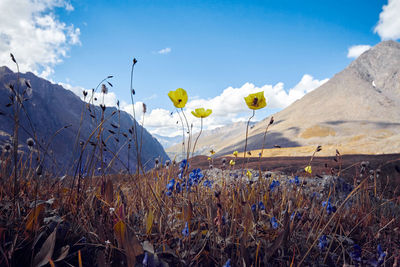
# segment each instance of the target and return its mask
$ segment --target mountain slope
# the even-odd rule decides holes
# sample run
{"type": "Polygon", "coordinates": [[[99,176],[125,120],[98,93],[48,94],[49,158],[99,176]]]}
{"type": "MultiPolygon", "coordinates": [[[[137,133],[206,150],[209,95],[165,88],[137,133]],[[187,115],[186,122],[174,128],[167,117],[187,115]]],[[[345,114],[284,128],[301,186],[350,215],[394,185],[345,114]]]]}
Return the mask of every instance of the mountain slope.
{"type": "MultiPolygon", "coordinates": [[[[195,150],[195,155],[209,155],[211,150],[218,151],[222,150],[226,145],[225,141],[237,138],[242,138],[244,135],[247,122],[237,122],[225,126],[216,128],[212,130],[207,130],[203,131],[197,143],[195,150]]],[[[172,146],[166,148],[166,151],[170,158],[174,158],[175,156],[177,160],[182,159],[182,137],[180,137],[179,141],[180,142],[172,146]]],[[[192,139],[195,140],[199,134],[194,132],[192,139]]],[[[250,122],[250,127],[253,127],[256,123],[250,122]]],[[[192,141],[192,146],[194,145],[194,141],[192,141]]]]}
{"type": "MultiPolygon", "coordinates": [[[[400,44],[393,41],[384,41],[364,53],[341,72],[337,74],[325,84],[304,96],[282,111],[274,114],[275,122],[267,136],[266,146],[270,147],[275,144],[287,147],[312,145],[341,146],[348,149],[353,153],[363,153],[367,154],[400,152],[400,44]]],[[[255,126],[249,133],[249,149],[257,149],[261,148],[263,133],[270,118],[266,118],[255,126]]],[[[219,154],[227,154],[237,149],[243,150],[244,144],[243,138],[226,140],[227,147],[219,151],[219,154]]]]}
{"type": "MultiPolygon", "coordinates": [[[[96,167],[101,166],[99,155],[100,146],[97,142],[97,132],[90,136],[99,124],[101,115],[101,107],[86,104],[72,92],[28,72],[21,75],[20,86],[20,92],[24,91],[27,87],[24,80],[28,80],[32,87],[31,98],[23,102],[26,113],[22,109],[20,114],[21,120],[20,138],[21,150],[27,152],[25,140],[30,137],[34,138],[34,132],[36,132],[39,153],[44,154],[46,146],[49,146],[47,158],[52,164],[46,164],[52,167],[56,166],[54,171],[72,170],[73,162],[79,157],[80,151],[79,142],[85,142],[90,139],[93,145],[88,145],[82,158],[84,164],[96,167]],[[67,125],[71,127],[60,130],[67,125]],[[81,115],[83,119],[80,128],[81,115]],[[60,129],[58,135],[53,136],[60,129]],[[91,160],[93,154],[95,161],[91,160]],[[80,135],[77,141],[78,131],[80,135]],[[91,114],[97,118],[90,117],[91,114]]],[[[135,170],[137,154],[135,150],[134,139],[129,132],[134,122],[131,116],[125,112],[120,112],[115,108],[106,107],[104,117],[109,119],[104,123],[103,140],[106,146],[102,156],[107,165],[115,155],[119,156],[110,167],[112,172],[124,170],[129,166],[130,170],[135,170]]],[[[13,84],[16,89],[17,74],[5,67],[0,67],[0,111],[5,114],[0,117],[0,146],[9,143],[13,131],[14,123],[12,119],[13,113],[13,106],[6,107],[10,102],[11,92],[7,85],[13,84]]],[[[161,145],[148,132],[135,122],[138,133],[138,141],[142,140],[143,145],[141,153],[142,162],[148,168],[152,166],[155,158],[160,157],[164,160],[168,158],[161,145]],[[143,130],[143,138],[140,137],[143,130]]]]}

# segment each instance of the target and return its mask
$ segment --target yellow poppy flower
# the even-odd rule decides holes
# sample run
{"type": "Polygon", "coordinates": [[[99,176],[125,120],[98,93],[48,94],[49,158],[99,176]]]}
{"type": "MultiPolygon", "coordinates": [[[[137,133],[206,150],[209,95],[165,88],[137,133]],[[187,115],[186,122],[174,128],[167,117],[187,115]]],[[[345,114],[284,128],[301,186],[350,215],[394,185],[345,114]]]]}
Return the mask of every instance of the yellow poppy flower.
{"type": "Polygon", "coordinates": [[[234,160],[230,160],[229,164],[232,166],[234,166],[235,165],[235,161],[234,160]]]}
{"type": "Polygon", "coordinates": [[[234,151],[233,154],[236,158],[238,155],[238,151],[234,151]]]}
{"type": "Polygon", "coordinates": [[[205,118],[209,116],[212,112],[212,110],[210,109],[205,110],[204,108],[197,108],[199,109],[194,109],[196,110],[191,112],[195,117],[200,118],[205,118]]]}
{"type": "Polygon", "coordinates": [[[310,165],[309,165],[305,167],[305,171],[310,174],[312,173],[312,170],[310,165]]]}
{"type": "Polygon", "coordinates": [[[211,157],[208,157],[209,162],[211,159],[211,157]]]}
{"type": "Polygon", "coordinates": [[[215,153],[216,152],[212,149],[213,150],[210,150],[211,155],[214,155],[215,153]]]}
{"type": "Polygon", "coordinates": [[[264,91],[262,91],[254,94],[250,94],[246,97],[244,98],[247,105],[250,109],[255,110],[263,108],[267,105],[266,100],[264,96],[264,91]]]}
{"type": "Polygon", "coordinates": [[[246,175],[250,180],[252,176],[252,173],[248,170],[247,170],[246,175]]]}
{"type": "Polygon", "coordinates": [[[188,98],[187,92],[183,89],[181,88],[179,88],[174,91],[170,91],[168,94],[169,97],[173,103],[176,108],[182,108],[186,105],[188,98]]]}

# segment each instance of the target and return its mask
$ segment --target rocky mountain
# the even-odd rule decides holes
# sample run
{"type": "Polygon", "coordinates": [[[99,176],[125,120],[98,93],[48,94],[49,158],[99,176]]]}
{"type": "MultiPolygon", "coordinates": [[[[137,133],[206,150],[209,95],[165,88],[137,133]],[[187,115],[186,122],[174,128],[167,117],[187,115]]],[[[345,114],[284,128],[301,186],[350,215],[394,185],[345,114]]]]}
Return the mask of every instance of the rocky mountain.
{"type": "MultiPolygon", "coordinates": [[[[273,115],[275,120],[267,136],[266,147],[270,148],[274,145],[285,147],[298,147],[323,145],[325,153],[332,155],[337,148],[344,153],[379,154],[400,152],[400,43],[393,41],[384,41],[362,54],[345,69],[337,74],[324,84],[295,102],[285,109],[273,115]]],[[[265,128],[270,118],[265,118],[250,130],[248,142],[248,149],[253,150],[261,148],[265,128]]],[[[244,136],[238,136],[225,141],[225,146],[217,151],[219,155],[228,154],[235,150],[243,151],[244,145],[244,136]]],[[[300,155],[298,151],[292,149],[292,156],[300,155]]]]}
{"type": "Polygon", "coordinates": [[[99,138],[98,129],[101,119],[102,109],[98,106],[88,105],[72,92],[37,76],[30,72],[20,75],[19,83],[16,74],[6,67],[0,67],[0,147],[5,150],[6,144],[10,143],[14,125],[13,115],[12,94],[9,85],[11,84],[22,93],[25,91],[23,104],[23,108],[20,113],[20,124],[19,135],[21,155],[27,155],[31,152],[27,148],[26,141],[28,137],[36,140],[35,150],[48,161],[46,166],[53,168],[55,172],[62,172],[74,170],[81,151],[80,141],[87,144],[82,156],[82,166],[90,166],[96,169],[101,166],[99,147],[103,147],[103,166],[109,166],[108,171],[113,172],[130,169],[135,172],[137,163],[137,155],[132,128],[135,122],[138,136],[139,151],[141,151],[141,162],[147,169],[154,166],[155,157],[164,160],[168,158],[161,144],[136,122],[127,112],[119,111],[113,107],[106,107],[104,114],[105,121],[103,127],[102,138],[99,138]],[[28,88],[26,81],[30,84],[32,89],[28,88]]]}

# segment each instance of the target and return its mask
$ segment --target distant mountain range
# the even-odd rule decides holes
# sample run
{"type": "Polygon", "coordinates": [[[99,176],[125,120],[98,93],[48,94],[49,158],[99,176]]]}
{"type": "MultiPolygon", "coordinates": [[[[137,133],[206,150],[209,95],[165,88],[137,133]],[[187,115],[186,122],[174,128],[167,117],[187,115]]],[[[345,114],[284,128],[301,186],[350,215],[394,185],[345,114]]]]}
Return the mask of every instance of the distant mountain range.
{"type": "MultiPolygon", "coordinates": [[[[195,155],[210,155],[210,150],[220,151],[224,148],[226,144],[226,140],[230,140],[233,138],[243,138],[245,132],[245,128],[248,122],[237,122],[225,126],[216,128],[212,130],[207,130],[203,131],[199,139],[195,149],[195,155]]],[[[182,137],[180,136],[176,144],[165,149],[170,158],[174,158],[175,156],[177,160],[182,159],[182,137]]],[[[197,137],[198,133],[194,133],[192,138],[194,139],[197,137]]],[[[250,127],[254,127],[255,122],[250,122],[250,127]]]]}
{"type": "Polygon", "coordinates": [[[182,136],[180,135],[172,137],[164,136],[156,134],[152,134],[164,148],[165,149],[167,148],[175,145],[182,142],[182,136]]]}
{"type": "MultiPolygon", "coordinates": [[[[277,156],[301,156],[310,155],[317,145],[322,145],[323,149],[318,155],[334,155],[337,148],[342,154],[373,154],[400,153],[400,43],[393,41],[384,41],[362,54],[346,68],[337,74],[324,84],[295,102],[285,109],[273,115],[275,120],[274,124],[270,126],[266,139],[264,155],[277,156]]],[[[216,156],[229,155],[235,150],[244,151],[246,123],[243,122],[204,132],[199,140],[195,154],[209,155],[209,149],[215,149],[216,156]]],[[[268,117],[252,126],[249,131],[248,150],[253,150],[253,156],[257,156],[263,141],[265,129],[271,119],[268,117]]],[[[167,153],[172,157],[176,155],[180,156],[181,144],[166,148],[167,153]]]]}
{"type": "MultiPolygon", "coordinates": [[[[102,138],[98,138],[98,134],[95,130],[99,124],[102,111],[100,107],[87,104],[72,92],[37,76],[30,72],[20,75],[19,87],[17,83],[17,74],[6,67],[0,67],[0,147],[4,149],[6,144],[10,143],[14,125],[13,116],[12,94],[8,84],[12,84],[22,92],[27,89],[27,100],[23,101],[24,109],[20,111],[21,122],[19,134],[21,156],[29,152],[26,143],[26,138],[34,138],[38,142],[36,147],[42,155],[46,154],[47,160],[46,166],[51,167],[53,172],[62,172],[73,170],[80,153],[81,147],[79,143],[89,141],[82,158],[83,166],[94,166],[96,169],[101,166],[99,148],[104,147],[103,156],[104,166],[109,166],[109,172],[115,172],[129,168],[131,172],[136,170],[137,156],[132,128],[135,123],[138,135],[138,144],[142,143],[141,154],[141,162],[147,169],[154,166],[154,161],[157,157],[165,161],[168,157],[160,143],[136,122],[128,113],[118,110],[114,107],[106,107],[104,128],[102,138]],[[26,82],[30,83],[32,90],[28,88],[26,82]]],[[[92,94],[89,92],[88,97],[92,94]]]]}
{"type": "MultiPolygon", "coordinates": [[[[325,153],[332,155],[337,148],[344,153],[351,154],[367,154],[400,153],[400,43],[393,41],[384,41],[362,54],[347,67],[324,84],[295,102],[285,109],[273,115],[275,120],[267,136],[266,147],[271,148],[275,145],[283,147],[297,147],[323,145],[325,153]]],[[[261,149],[265,129],[270,119],[266,118],[257,124],[249,132],[248,149],[252,150],[261,149]]],[[[235,150],[244,151],[244,134],[224,140],[224,147],[220,147],[217,151],[219,155],[230,154],[235,150]]],[[[296,152],[291,156],[296,156],[296,152]]]]}

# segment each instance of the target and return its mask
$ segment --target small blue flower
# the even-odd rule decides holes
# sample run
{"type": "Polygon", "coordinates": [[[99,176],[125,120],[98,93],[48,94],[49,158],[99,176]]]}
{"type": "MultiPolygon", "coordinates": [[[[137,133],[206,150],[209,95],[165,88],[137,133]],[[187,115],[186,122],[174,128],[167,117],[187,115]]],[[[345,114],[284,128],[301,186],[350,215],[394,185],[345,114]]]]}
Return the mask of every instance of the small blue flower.
{"type": "Polygon", "coordinates": [[[206,179],[203,183],[204,186],[207,187],[212,188],[213,181],[207,180],[206,179]]]}
{"type": "Polygon", "coordinates": [[[295,176],[294,179],[295,184],[298,185],[300,184],[300,181],[298,176],[295,176]]]}
{"type": "Polygon", "coordinates": [[[293,212],[290,217],[290,220],[297,219],[301,219],[301,213],[299,212],[293,212]]]}
{"type": "Polygon", "coordinates": [[[222,266],[225,267],[231,267],[231,259],[228,259],[224,265],[222,266]]]}
{"type": "Polygon", "coordinates": [[[200,168],[195,168],[197,169],[193,169],[191,173],[189,174],[189,178],[193,180],[193,182],[195,185],[199,184],[204,176],[202,173],[200,168]]]}
{"type": "Polygon", "coordinates": [[[270,185],[270,190],[273,191],[274,191],[274,189],[280,185],[280,182],[275,180],[274,179],[270,185]]]}
{"type": "Polygon", "coordinates": [[[353,249],[353,251],[349,253],[350,257],[351,258],[353,262],[360,263],[361,261],[361,249],[359,245],[358,244],[354,244],[353,249]]]}
{"type": "Polygon", "coordinates": [[[265,206],[261,200],[258,205],[259,209],[261,210],[265,210],[265,206]]]}
{"type": "Polygon", "coordinates": [[[251,210],[255,212],[257,207],[256,204],[254,204],[251,206],[251,210]]]}
{"type": "Polygon", "coordinates": [[[187,167],[185,166],[189,167],[188,163],[187,165],[187,160],[185,159],[184,158],[180,164],[180,169],[183,170],[187,167]]]}
{"type": "Polygon", "coordinates": [[[181,186],[179,182],[177,182],[175,187],[176,189],[176,193],[180,193],[181,191],[181,186]]]}
{"type": "Polygon", "coordinates": [[[337,207],[333,206],[332,207],[331,200],[329,197],[328,201],[323,201],[322,204],[323,207],[326,207],[326,209],[329,216],[330,214],[336,212],[336,208],[337,207]]]}
{"type": "Polygon", "coordinates": [[[142,263],[144,266],[148,266],[148,254],[149,253],[145,252],[144,258],[142,262],[142,263]]]}
{"type": "Polygon", "coordinates": [[[172,191],[168,191],[167,190],[166,195],[170,197],[171,195],[172,197],[172,191]]]}
{"type": "Polygon", "coordinates": [[[277,221],[275,217],[272,217],[270,220],[270,222],[272,226],[273,229],[277,229],[278,227],[279,226],[277,221]]]}
{"type": "Polygon", "coordinates": [[[323,250],[326,246],[327,248],[328,243],[327,238],[325,235],[323,235],[319,238],[319,242],[318,247],[321,249],[319,250],[323,250]]]}
{"type": "Polygon", "coordinates": [[[166,188],[167,186],[167,190],[172,191],[173,191],[175,184],[175,179],[171,179],[167,185],[166,188]]]}
{"type": "Polygon", "coordinates": [[[225,216],[222,216],[222,225],[225,225],[226,224],[226,220],[225,216]]]}
{"type": "Polygon", "coordinates": [[[182,231],[183,236],[185,237],[189,236],[189,231],[188,224],[186,221],[184,229],[182,231]]]}
{"type": "Polygon", "coordinates": [[[386,257],[386,253],[382,250],[382,248],[380,244],[378,244],[377,249],[378,255],[379,255],[377,263],[377,266],[379,266],[384,263],[385,257],[386,257]]]}

